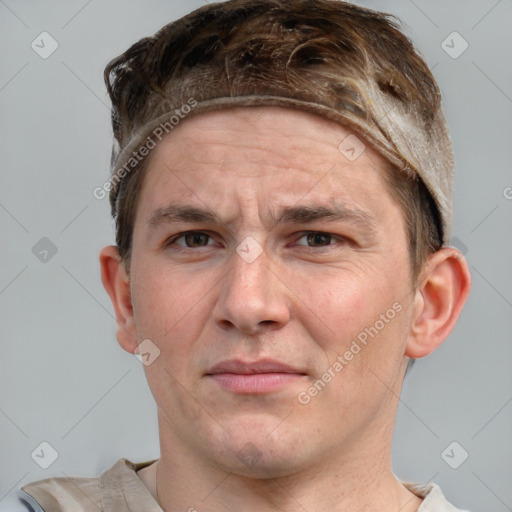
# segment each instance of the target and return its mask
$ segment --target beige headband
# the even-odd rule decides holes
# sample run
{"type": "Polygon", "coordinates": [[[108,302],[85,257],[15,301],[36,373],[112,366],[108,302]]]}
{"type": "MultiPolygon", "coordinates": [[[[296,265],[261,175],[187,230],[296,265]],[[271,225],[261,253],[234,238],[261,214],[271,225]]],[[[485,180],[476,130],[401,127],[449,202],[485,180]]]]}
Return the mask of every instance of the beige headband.
{"type": "Polygon", "coordinates": [[[251,95],[249,96],[221,97],[199,101],[191,98],[179,107],[160,113],[131,134],[129,143],[122,149],[114,147],[112,158],[111,200],[117,200],[119,184],[128,173],[135,172],[139,164],[162,137],[168,133],[184,119],[205,112],[233,107],[264,106],[277,106],[294,108],[314,113],[354,130],[364,141],[370,143],[381,155],[398,168],[406,172],[415,172],[422,180],[434,199],[440,213],[443,244],[448,243],[452,225],[453,158],[450,138],[440,109],[435,116],[442,116],[432,123],[440,133],[430,133],[430,140],[425,140],[424,134],[416,129],[418,121],[409,113],[396,111],[396,105],[385,105],[382,96],[372,105],[375,112],[382,115],[377,121],[380,129],[376,129],[375,123],[364,123],[360,116],[348,110],[339,110],[320,104],[289,97],[266,95],[251,95]],[[441,147],[438,141],[446,141],[441,147]]]}

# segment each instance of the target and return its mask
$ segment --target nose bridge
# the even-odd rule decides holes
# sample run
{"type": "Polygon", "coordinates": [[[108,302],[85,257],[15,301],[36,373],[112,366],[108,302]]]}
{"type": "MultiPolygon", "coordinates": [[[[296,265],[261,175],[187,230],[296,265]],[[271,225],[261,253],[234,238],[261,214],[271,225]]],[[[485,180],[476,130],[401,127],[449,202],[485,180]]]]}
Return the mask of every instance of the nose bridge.
{"type": "Polygon", "coordinates": [[[251,333],[272,321],[277,324],[284,324],[289,317],[287,299],[283,285],[270,267],[270,259],[265,249],[249,236],[239,245],[230,258],[230,270],[222,284],[222,289],[215,310],[216,321],[225,327],[229,325],[251,333]]]}

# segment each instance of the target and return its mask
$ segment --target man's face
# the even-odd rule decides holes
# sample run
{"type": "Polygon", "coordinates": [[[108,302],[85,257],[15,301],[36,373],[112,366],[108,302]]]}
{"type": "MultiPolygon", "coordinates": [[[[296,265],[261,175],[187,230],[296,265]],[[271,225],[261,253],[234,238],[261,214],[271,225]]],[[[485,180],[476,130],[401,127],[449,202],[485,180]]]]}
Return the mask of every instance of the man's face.
{"type": "Polygon", "coordinates": [[[382,442],[382,436],[390,436],[404,365],[403,355],[411,321],[413,288],[403,213],[388,192],[383,177],[384,160],[369,147],[354,161],[349,139],[338,148],[351,132],[316,116],[290,109],[271,107],[251,107],[203,114],[184,121],[153,150],[139,199],[134,230],[131,269],[131,290],[138,341],[148,339],[160,349],[160,356],[144,370],[158,406],[161,432],[185,454],[237,473],[266,476],[288,474],[336,456],[357,457],[356,448],[382,442]],[[207,216],[186,209],[209,211],[207,216]],[[329,209],[340,215],[324,216],[329,209]]]}

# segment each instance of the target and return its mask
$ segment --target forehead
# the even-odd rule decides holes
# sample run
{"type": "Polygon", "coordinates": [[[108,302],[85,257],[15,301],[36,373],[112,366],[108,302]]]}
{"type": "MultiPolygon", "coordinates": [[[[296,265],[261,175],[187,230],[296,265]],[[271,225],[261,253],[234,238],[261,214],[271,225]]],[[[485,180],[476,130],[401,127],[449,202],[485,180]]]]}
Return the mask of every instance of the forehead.
{"type": "Polygon", "coordinates": [[[344,203],[356,202],[385,194],[383,174],[388,166],[387,161],[359,136],[348,128],[314,114],[284,107],[241,107],[203,113],[185,120],[163,139],[150,155],[140,196],[145,211],[163,207],[170,195],[180,199],[187,198],[198,205],[207,198],[210,206],[226,207],[243,198],[248,202],[259,193],[259,202],[292,204],[307,195],[309,200],[317,202],[323,199],[330,202],[339,199],[344,203]]]}
{"type": "MultiPolygon", "coordinates": [[[[165,137],[160,147],[165,146],[166,142],[171,143],[177,136],[181,139],[191,138],[195,141],[210,140],[228,141],[236,143],[231,137],[232,132],[236,132],[238,137],[244,134],[258,140],[272,134],[291,140],[295,138],[301,140],[301,144],[306,144],[305,149],[321,148],[325,146],[338,148],[340,142],[351,134],[351,140],[356,149],[363,150],[370,156],[378,160],[383,159],[369,145],[364,143],[362,136],[356,134],[349,128],[320,115],[295,108],[278,106],[252,106],[227,108],[196,114],[182,120],[176,128],[165,137]]],[[[346,156],[356,159],[358,154],[346,156]]]]}
{"type": "Polygon", "coordinates": [[[237,175],[242,177],[245,169],[250,169],[254,176],[254,162],[267,163],[273,168],[305,168],[312,173],[321,172],[326,163],[348,169],[371,168],[380,173],[389,167],[389,163],[358,134],[346,127],[318,115],[292,108],[259,106],[230,108],[200,114],[184,120],[158,144],[148,157],[147,167],[152,168],[161,166],[176,169],[183,165],[221,162],[226,169],[233,159],[245,160],[245,165],[237,164],[237,175]]]}

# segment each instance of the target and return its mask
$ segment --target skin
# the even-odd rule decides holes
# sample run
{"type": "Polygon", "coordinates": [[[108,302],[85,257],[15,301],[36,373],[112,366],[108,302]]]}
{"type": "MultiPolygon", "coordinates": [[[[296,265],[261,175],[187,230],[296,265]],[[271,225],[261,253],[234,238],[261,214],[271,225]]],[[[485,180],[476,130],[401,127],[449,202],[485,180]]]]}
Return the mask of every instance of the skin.
{"type": "Polygon", "coordinates": [[[312,114],[278,107],[249,107],[200,114],[184,121],[152,151],[137,207],[131,264],[125,269],[114,246],[105,247],[100,254],[103,283],[112,300],[118,323],[117,337],[122,347],[133,354],[142,340],[149,339],[161,352],[144,370],[158,408],[161,458],[138,474],[165,511],[231,511],[310,510],[408,512],[417,510],[422,501],[395,479],[391,467],[391,444],[398,400],[408,359],[423,357],[437,348],[452,330],[471,286],[466,262],[456,248],[444,248],[431,256],[416,281],[412,282],[404,215],[383,184],[383,158],[368,145],[359,158],[350,162],[337,148],[351,131],[312,114]],[[207,373],[214,363],[235,358],[253,362],[266,356],[299,369],[301,374],[279,389],[264,393],[243,394],[225,389],[207,373]],[[298,400],[350,347],[353,340],[397,303],[402,308],[306,405],[298,400]],[[275,222],[283,207],[302,205],[336,206],[359,211],[367,221],[320,219],[307,223],[275,222]],[[167,222],[150,229],[150,218],[171,203],[211,209],[222,222],[167,222]],[[263,251],[251,264],[244,260],[235,250],[248,237],[253,237],[263,251]],[[192,229],[206,234],[197,238],[178,236],[192,229]],[[251,463],[241,455],[249,452],[256,456],[251,463]],[[330,234],[316,237],[311,232],[330,234]]]}

